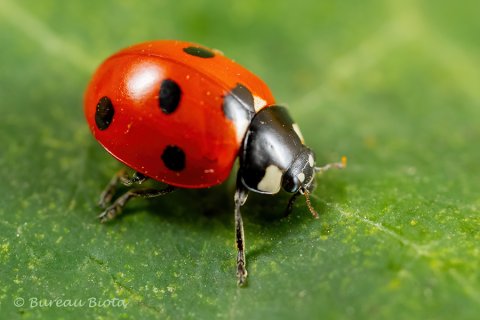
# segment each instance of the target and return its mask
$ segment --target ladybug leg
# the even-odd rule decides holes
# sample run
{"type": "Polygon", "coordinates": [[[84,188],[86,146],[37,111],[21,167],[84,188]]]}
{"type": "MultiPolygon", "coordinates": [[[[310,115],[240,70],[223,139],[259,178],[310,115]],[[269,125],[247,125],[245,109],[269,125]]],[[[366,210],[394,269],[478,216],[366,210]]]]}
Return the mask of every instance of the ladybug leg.
{"type": "Polygon", "coordinates": [[[131,189],[126,192],[119,197],[107,208],[98,216],[99,220],[103,223],[111,220],[120,214],[127,203],[131,199],[140,197],[143,198],[152,198],[162,196],[172,192],[177,188],[170,185],[163,189],[151,189],[153,188],[145,189],[131,189]]]}
{"type": "Polygon", "coordinates": [[[291,196],[289,200],[286,208],[284,213],[284,217],[288,217],[291,213],[293,209],[293,206],[295,202],[301,194],[300,192],[296,192],[291,196]]]}
{"type": "Polygon", "coordinates": [[[141,184],[149,178],[138,172],[135,172],[133,176],[130,177],[126,168],[123,168],[117,172],[112,178],[101,194],[99,199],[98,204],[101,208],[105,209],[111,201],[116,192],[117,188],[120,183],[126,186],[130,186],[133,184],[141,184]]]}
{"type": "Polygon", "coordinates": [[[98,204],[101,208],[106,208],[107,206],[111,201],[116,191],[118,185],[122,179],[127,178],[128,178],[128,174],[126,168],[122,168],[122,169],[115,173],[115,174],[111,179],[105,188],[102,192],[99,199],[98,204]]]}
{"type": "Polygon", "coordinates": [[[287,206],[284,216],[286,217],[290,215],[293,209],[293,205],[300,195],[304,195],[306,197],[307,205],[309,209],[314,217],[314,218],[318,218],[318,214],[316,212],[313,208],[310,202],[309,196],[315,189],[317,185],[317,184],[316,180],[313,180],[310,184],[303,189],[301,189],[297,192],[292,195],[289,200],[287,206]]]}
{"type": "Polygon", "coordinates": [[[237,257],[237,279],[238,285],[242,286],[246,283],[247,273],[246,266],[245,251],[244,249],[245,241],[243,223],[240,208],[245,202],[248,196],[248,191],[240,180],[240,175],[238,175],[235,194],[234,198],[235,204],[235,223],[236,235],[237,257]]]}
{"type": "Polygon", "coordinates": [[[126,186],[130,186],[133,184],[141,184],[150,178],[148,178],[148,177],[139,172],[135,172],[131,178],[127,175],[125,175],[121,177],[120,178],[121,183],[126,186]]]}

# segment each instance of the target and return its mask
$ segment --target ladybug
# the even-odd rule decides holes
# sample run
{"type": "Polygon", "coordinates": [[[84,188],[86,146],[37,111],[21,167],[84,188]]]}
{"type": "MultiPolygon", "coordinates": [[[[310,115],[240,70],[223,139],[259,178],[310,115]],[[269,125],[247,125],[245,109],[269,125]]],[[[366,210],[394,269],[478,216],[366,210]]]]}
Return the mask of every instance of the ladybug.
{"type": "Polygon", "coordinates": [[[167,194],[179,188],[207,188],[225,182],[238,156],[239,164],[234,201],[237,256],[237,278],[240,285],[245,283],[247,275],[244,245],[244,232],[240,208],[245,202],[250,191],[266,194],[276,194],[282,189],[293,194],[286,210],[291,210],[293,202],[302,193],[313,216],[318,217],[309,200],[309,195],[315,186],[314,179],[316,173],[334,167],[343,168],[346,161],[316,168],[314,152],[304,144],[304,140],[298,126],[291,118],[286,108],[275,104],[274,97],[265,83],[251,72],[226,57],[220,52],[189,42],[168,40],[147,42],[129,47],[114,54],[101,64],[93,76],[85,93],[84,110],[90,129],[97,141],[113,156],[136,173],[130,177],[124,169],[115,175],[100,196],[99,204],[104,210],[99,217],[101,222],[109,221],[119,214],[130,199],[138,197],[150,198],[167,194]],[[163,190],[133,187],[148,179],[153,179],[167,184],[163,190]],[[112,202],[116,189],[121,183],[131,188],[112,202]]]}

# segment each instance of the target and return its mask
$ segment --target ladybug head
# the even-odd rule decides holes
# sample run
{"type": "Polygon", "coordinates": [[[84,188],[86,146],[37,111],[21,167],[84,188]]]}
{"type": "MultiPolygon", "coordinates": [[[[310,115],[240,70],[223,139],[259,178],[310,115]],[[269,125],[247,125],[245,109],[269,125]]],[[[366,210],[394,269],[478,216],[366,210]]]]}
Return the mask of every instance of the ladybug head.
{"type": "Polygon", "coordinates": [[[302,192],[306,189],[307,190],[312,190],[314,186],[315,168],[315,157],[313,151],[307,147],[304,147],[300,154],[295,158],[288,170],[284,173],[282,181],[282,186],[285,191],[292,193],[302,192]]]}
{"type": "Polygon", "coordinates": [[[315,167],[315,160],[313,151],[305,147],[301,153],[294,161],[290,167],[283,176],[283,181],[282,185],[285,191],[293,193],[299,193],[304,195],[309,209],[312,214],[315,218],[319,217],[317,213],[310,202],[310,194],[315,187],[315,174],[324,172],[332,168],[342,169],[346,167],[347,161],[346,156],[342,157],[341,162],[327,164],[321,167],[315,167]]]}

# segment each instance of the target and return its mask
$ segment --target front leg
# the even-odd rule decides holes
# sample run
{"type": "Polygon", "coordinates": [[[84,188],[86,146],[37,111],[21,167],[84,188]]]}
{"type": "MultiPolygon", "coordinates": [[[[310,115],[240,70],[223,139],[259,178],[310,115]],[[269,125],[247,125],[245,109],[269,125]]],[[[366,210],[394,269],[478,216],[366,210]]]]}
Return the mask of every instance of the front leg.
{"type": "Polygon", "coordinates": [[[286,208],[284,213],[284,217],[288,217],[291,213],[293,209],[293,206],[295,202],[301,194],[299,193],[301,192],[296,192],[291,196],[289,200],[286,208]]]}
{"type": "Polygon", "coordinates": [[[246,283],[246,279],[248,274],[246,267],[246,262],[244,246],[245,248],[245,241],[243,223],[240,208],[245,202],[248,196],[248,191],[240,180],[240,175],[237,176],[236,190],[234,198],[235,204],[235,223],[236,235],[237,257],[237,281],[238,285],[242,286],[246,283]]]}

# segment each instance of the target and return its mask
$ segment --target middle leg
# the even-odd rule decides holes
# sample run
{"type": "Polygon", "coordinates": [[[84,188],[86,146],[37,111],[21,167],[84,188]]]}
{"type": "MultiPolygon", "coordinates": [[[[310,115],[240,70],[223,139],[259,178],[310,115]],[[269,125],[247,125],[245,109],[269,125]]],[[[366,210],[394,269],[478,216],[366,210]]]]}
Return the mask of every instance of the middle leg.
{"type": "Polygon", "coordinates": [[[152,189],[154,188],[146,189],[131,189],[126,192],[118,198],[107,208],[101,213],[98,217],[102,223],[106,222],[111,220],[120,214],[127,203],[131,199],[140,197],[143,198],[152,198],[161,196],[173,192],[176,188],[172,186],[168,185],[165,189],[152,189]]]}

